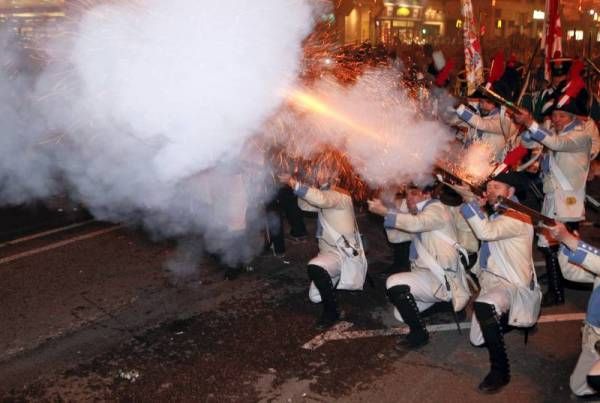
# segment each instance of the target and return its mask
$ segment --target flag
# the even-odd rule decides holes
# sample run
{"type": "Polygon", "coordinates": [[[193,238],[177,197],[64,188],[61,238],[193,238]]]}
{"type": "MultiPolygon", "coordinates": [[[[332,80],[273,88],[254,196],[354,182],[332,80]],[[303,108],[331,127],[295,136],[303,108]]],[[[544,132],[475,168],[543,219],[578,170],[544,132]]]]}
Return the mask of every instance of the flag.
{"type": "Polygon", "coordinates": [[[546,80],[550,80],[550,60],[558,55],[562,54],[562,34],[559,11],[559,4],[560,0],[546,0],[545,11],[544,30],[542,40],[542,47],[545,53],[545,76],[546,80]]]}
{"type": "Polygon", "coordinates": [[[480,40],[477,33],[476,24],[471,0],[461,0],[462,15],[464,20],[463,28],[464,37],[465,69],[467,84],[467,95],[471,95],[484,80],[483,73],[483,64],[480,40]]]}

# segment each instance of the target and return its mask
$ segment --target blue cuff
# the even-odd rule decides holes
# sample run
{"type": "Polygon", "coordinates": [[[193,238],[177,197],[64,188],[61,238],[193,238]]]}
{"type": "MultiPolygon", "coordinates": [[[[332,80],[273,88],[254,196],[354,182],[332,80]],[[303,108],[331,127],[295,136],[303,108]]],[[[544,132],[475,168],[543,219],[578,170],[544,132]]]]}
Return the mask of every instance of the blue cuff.
{"type": "Polygon", "coordinates": [[[538,123],[534,121],[528,128],[529,133],[530,133],[528,137],[529,137],[537,141],[541,141],[546,137],[547,133],[541,128],[540,127],[538,123]]]}
{"type": "Polygon", "coordinates": [[[580,241],[578,244],[577,250],[571,252],[569,256],[569,262],[572,263],[579,265],[582,265],[588,253],[586,249],[587,244],[583,243],[585,242],[580,241]]]}
{"type": "Polygon", "coordinates": [[[539,129],[531,133],[530,137],[539,142],[541,142],[546,137],[546,133],[543,131],[539,129]]]}
{"type": "Polygon", "coordinates": [[[474,114],[463,105],[461,105],[456,111],[459,117],[463,120],[467,122],[468,122],[473,118],[474,114]]]}
{"type": "Polygon", "coordinates": [[[532,138],[531,133],[532,132],[526,131],[521,134],[522,141],[523,140],[527,142],[531,142],[532,138]]]}
{"type": "Polygon", "coordinates": [[[304,198],[306,195],[309,189],[309,187],[305,185],[300,185],[297,190],[294,191],[294,192],[297,197],[304,198]]]}
{"type": "Polygon", "coordinates": [[[565,256],[570,259],[573,254],[573,252],[563,244],[561,244],[560,247],[560,253],[561,253],[565,256]]]}
{"type": "Polygon", "coordinates": [[[463,203],[460,208],[461,213],[465,219],[469,219],[477,215],[480,219],[484,219],[485,217],[478,204],[474,201],[467,203],[463,203]]]}
{"type": "Polygon", "coordinates": [[[393,213],[389,213],[385,216],[384,221],[384,227],[387,228],[395,228],[397,214],[393,213]]]}

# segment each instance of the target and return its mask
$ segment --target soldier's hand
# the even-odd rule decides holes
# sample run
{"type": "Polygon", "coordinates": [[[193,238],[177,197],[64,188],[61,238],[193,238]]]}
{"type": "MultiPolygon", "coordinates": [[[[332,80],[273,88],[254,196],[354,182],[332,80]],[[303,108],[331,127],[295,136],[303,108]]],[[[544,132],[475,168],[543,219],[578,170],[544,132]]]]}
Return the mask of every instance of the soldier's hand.
{"type": "Polygon", "coordinates": [[[285,173],[283,174],[279,174],[278,177],[280,183],[285,184],[286,184],[292,188],[294,188],[297,181],[289,174],[285,173]]]}
{"type": "Polygon", "coordinates": [[[380,199],[375,199],[371,200],[367,200],[369,211],[373,213],[382,216],[386,216],[389,211],[389,209],[384,205],[380,199]]]}
{"type": "Polygon", "coordinates": [[[577,237],[569,232],[565,225],[561,222],[556,221],[556,225],[552,226],[544,225],[542,223],[542,226],[548,229],[553,238],[565,244],[568,248],[572,250],[576,250],[579,241],[577,237]]]}
{"type": "Polygon", "coordinates": [[[533,122],[533,119],[529,111],[525,109],[521,108],[517,111],[513,111],[513,118],[516,123],[529,127],[533,122]]]}

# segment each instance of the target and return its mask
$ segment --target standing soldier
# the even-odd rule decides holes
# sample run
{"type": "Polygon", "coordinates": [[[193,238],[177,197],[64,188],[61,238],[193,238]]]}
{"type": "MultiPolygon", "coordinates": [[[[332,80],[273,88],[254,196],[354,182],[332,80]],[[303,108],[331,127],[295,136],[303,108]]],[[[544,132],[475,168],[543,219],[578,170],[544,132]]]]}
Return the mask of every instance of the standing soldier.
{"type": "MultiPolygon", "coordinates": [[[[529,327],[535,324],[539,311],[539,305],[541,297],[533,264],[532,256],[533,228],[529,220],[519,215],[508,212],[501,214],[497,212],[487,217],[481,209],[479,201],[472,200],[461,207],[462,213],[478,238],[482,243],[475,269],[482,289],[474,304],[474,312],[470,334],[471,343],[477,346],[485,345],[488,350],[491,369],[479,386],[479,390],[485,393],[494,393],[510,382],[510,373],[509,362],[505,348],[500,317],[509,312],[508,323],[513,326],[529,327]],[[528,296],[528,298],[515,298],[518,296],[528,296]]],[[[513,198],[517,188],[521,187],[520,179],[513,174],[502,173],[487,183],[485,202],[490,206],[496,205],[498,197],[513,198]]]]}
{"type": "Polygon", "coordinates": [[[319,188],[311,187],[299,182],[294,178],[286,174],[279,176],[281,182],[286,183],[292,188],[297,196],[300,208],[305,211],[318,212],[317,236],[319,248],[319,254],[308,262],[307,272],[311,282],[309,293],[309,299],[314,303],[323,302],[323,309],[322,314],[316,325],[317,329],[322,330],[330,327],[338,321],[340,317],[336,301],[335,289],[362,290],[366,276],[367,264],[355,217],[352,199],[348,192],[332,184],[337,178],[334,169],[322,166],[318,173],[317,184],[319,188]]]}
{"type": "MultiPolygon", "coordinates": [[[[515,119],[529,129],[521,135],[523,144],[527,148],[544,146],[546,150],[541,163],[544,197],[542,213],[566,224],[570,230],[578,230],[580,221],[586,219],[584,206],[586,181],[590,164],[591,148],[591,135],[584,125],[576,116],[582,114],[577,98],[583,85],[583,79],[577,77],[568,84],[569,89],[554,99],[551,115],[551,128],[547,129],[535,122],[530,114],[524,111],[515,115],[515,119]]],[[[542,306],[549,306],[564,303],[564,290],[563,279],[558,260],[558,245],[551,245],[546,236],[540,236],[539,245],[544,252],[548,277],[548,290],[543,299],[542,306]]]]}
{"type": "MultiPolygon", "coordinates": [[[[499,164],[503,162],[512,139],[518,134],[518,129],[508,115],[505,107],[499,105],[484,94],[477,91],[474,95],[479,98],[479,111],[481,116],[475,113],[463,105],[460,105],[456,110],[456,114],[468,125],[475,130],[475,136],[466,139],[467,145],[475,141],[479,141],[490,146],[493,154],[494,162],[499,164]]],[[[515,93],[516,84],[509,78],[514,77],[512,70],[505,70],[503,65],[504,61],[504,56],[500,54],[495,57],[490,74],[489,82],[487,83],[486,88],[491,89],[499,95],[508,100],[512,100],[515,93]]]]}
{"type": "Polygon", "coordinates": [[[452,301],[455,311],[461,311],[469,300],[469,293],[464,270],[460,263],[459,252],[457,248],[457,235],[449,208],[437,200],[431,198],[431,187],[421,188],[412,185],[407,191],[406,201],[410,213],[391,212],[379,199],[369,201],[369,210],[378,215],[385,217],[384,224],[387,228],[394,228],[413,234],[410,257],[412,264],[411,271],[392,275],[387,280],[386,285],[388,297],[395,307],[395,317],[410,326],[410,333],[399,343],[410,348],[417,348],[427,343],[429,338],[427,330],[421,319],[420,313],[437,302],[452,301]]]}

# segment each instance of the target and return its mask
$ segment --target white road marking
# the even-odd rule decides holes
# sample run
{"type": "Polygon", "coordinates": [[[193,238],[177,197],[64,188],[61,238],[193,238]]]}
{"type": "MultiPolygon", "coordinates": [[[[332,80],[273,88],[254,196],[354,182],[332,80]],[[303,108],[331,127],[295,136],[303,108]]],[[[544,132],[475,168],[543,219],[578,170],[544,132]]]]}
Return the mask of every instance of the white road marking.
{"type": "Polygon", "coordinates": [[[49,235],[65,231],[83,226],[96,221],[95,219],[89,220],[58,228],[34,234],[24,237],[8,241],[4,243],[0,244],[0,248],[13,245],[35,239],[49,235]]]}
{"type": "MultiPolygon", "coordinates": [[[[343,321],[337,324],[328,331],[318,335],[302,346],[303,349],[314,350],[322,346],[329,341],[368,338],[375,337],[402,335],[407,334],[409,330],[407,325],[382,329],[346,331],[354,325],[352,323],[343,321]]],[[[538,323],[548,323],[583,320],[585,317],[585,313],[571,313],[567,314],[546,315],[542,316],[538,319],[538,323]]],[[[457,330],[457,325],[454,323],[440,324],[426,326],[428,330],[431,333],[457,330]]],[[[471,328],[471,322],[463,322],[459,324],[462,330],[471,328]]]]}
{"type": "Polygon", "coordinates": [[[108,233],[113,232],[123,227],[124,225],[120,224],[112,227],[97,231],[54,243],[45,246],[20,253],[11,256],[5,257],[0,259],[0,264],[8,263],[23,258],[41,253],[47,251],[55,249],[80,241],[89,239],[108,233]]]}

